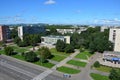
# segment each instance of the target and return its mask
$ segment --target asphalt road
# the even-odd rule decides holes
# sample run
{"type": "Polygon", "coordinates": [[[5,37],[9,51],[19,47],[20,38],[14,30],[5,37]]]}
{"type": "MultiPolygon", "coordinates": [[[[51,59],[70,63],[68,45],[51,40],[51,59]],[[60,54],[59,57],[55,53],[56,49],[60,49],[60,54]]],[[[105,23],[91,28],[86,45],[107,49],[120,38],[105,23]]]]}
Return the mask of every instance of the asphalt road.
{"type": "MultiPolygon", "coordinates": [[[[17,62],[16,59],[13,58],[11,61],[11,59],[0,55],[0,80],[31,80],[35,77],[43,72],[45,70],[43,70],[39,67],[40,68],[39,70],[37,66],[37,69],[35,66],[31,66],[31,65],[26,63],[26,64],[22,62],[17,62]]],[[[68,80],[63,78],[64,77],[60,77],[56,75],[51,74],[49,75],[42,80],[68,80]]]]}

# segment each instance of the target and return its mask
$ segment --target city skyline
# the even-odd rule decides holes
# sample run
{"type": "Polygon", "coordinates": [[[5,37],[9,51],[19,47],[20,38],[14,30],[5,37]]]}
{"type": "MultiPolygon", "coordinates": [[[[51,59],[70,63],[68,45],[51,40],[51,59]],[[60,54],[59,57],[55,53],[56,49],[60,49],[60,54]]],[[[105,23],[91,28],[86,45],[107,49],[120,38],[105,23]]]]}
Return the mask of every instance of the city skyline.
{"type": "Polygon", "coordinates": [[[98,0],[100,1],[92,0],[2,0],[1,3],[2,3],[0,6],[1,13],[0,16],[0,24],[8,24],[25,23],[41,23],[58,24],[103,24],[120,25],[120,8],[119,4],[120,2],[119,0],[98,0]]]}

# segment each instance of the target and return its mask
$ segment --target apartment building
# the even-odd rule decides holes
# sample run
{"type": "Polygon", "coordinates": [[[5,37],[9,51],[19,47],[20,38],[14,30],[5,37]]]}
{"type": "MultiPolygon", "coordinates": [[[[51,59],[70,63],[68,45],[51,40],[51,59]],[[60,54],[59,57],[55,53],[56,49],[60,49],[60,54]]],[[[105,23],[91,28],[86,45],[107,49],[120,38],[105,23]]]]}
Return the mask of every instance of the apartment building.
{"type": "Polygon", "coordinates": [[[56,36],[50,35],[52,36],[42,36],[41,39],[41,43],[49,44],[53,45],[57,43],[58,40],[61,40],[65,42],[66,43],[70,44],[70,36],[56,36]]]}
{"type": "Polygon", "coordinates": [[[4,26],[0,26],[0,41],[6,41],[8,38],[9,40],[10,34],[9,26],[3,25],[4,26]]]}
{"type": "Polygon", "coordinates": [[[114,44],[114,51],[119,52],[120,52],[120,28],[111,28],[109,32],[109,41],[113,42],[114,44]]]}
{"type": "Polygon", "coordinates": [[[45,27],[43,26],[37,25],[39,26],[22,26],[18,27],[18,36],[19,36],[22,41],[23,39],[24,34],[35,34],[44,33],[45,31],[45,27]]]}

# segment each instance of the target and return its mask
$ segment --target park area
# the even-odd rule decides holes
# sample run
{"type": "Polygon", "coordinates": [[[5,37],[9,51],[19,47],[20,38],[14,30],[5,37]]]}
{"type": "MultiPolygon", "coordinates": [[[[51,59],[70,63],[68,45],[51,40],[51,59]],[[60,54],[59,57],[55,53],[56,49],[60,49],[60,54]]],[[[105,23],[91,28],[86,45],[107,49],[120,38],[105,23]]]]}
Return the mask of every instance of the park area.
{"type": "Polygon", "coordinates": [[[88,60],[89,57],[93,55],[94,54],[92,54],[88,51],[83,51],[85,52],[80,52],[79,54],[74,57],[77,58],[85,60],[88,60]]]}

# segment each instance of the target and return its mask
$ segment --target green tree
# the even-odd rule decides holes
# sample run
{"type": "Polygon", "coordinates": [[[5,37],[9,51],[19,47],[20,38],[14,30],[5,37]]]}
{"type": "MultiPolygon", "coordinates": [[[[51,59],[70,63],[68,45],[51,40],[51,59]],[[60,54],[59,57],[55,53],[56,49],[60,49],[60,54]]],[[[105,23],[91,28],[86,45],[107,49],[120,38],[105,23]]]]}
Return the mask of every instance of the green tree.
{"type": "Polygon", "coordinates": [[[60,40],[58,40],[56,44],[56,50],[60,52],[64,52],[65,50],[66,45],[64,41],[60,40]]]}
{"type": "Polygon", "coordinates": [[[40,60],[42,63],[46,61],[47,59],[51,58],[52,55],[51,54],[50,50],[46,47],[42,47],[38,50],[38,52],[39,50],[40,60]]]}
{"type": "Polygon", "coordinates": [[[18,44],[21,40],[19,37],[15,37],[14,39],[14,43],[18,44]]]}
{"type": "Polygon", "coordinates": [[[14,49],[12,47],[8,46],[9,47],[5,47],[4,50],[6,55],[13,55],[14,53],[14,49]]]}
{"type": "Polygon", "coordinates": [[[120,80],[120,68],[118,71],[114,69],[113,68],[110,72],[109,77],[110,80],[120,80]]]}
{"type": "Polygon", "coordinates": [[[27,43],[26,45],[24,41],[19,41],[19,43],[17,45],[20,47],[24,47],[28,46],[27,43]]]}
{"type": "Polygon", "coordinates": [[[71,45],[75,48],[79,49],[80,47],[83,43],[83,39],[81,39],[79,34],[77,33],[73,33],[71,36],[71,45]]]}
{"type": "Polygon", "coordinates": [[[100,64],[97,60],[94,64],[94,67],[98,68],[99,66],[100,68],[100,64]]]}
{"type": "Polygon", "coordinates": [[[70,53],[74,52],[74,47],[72,45],[68,44],[67,45],[65,49],[65,50],[66,53],[70,53]]]}
{"type": "Polygon", "coordinates": [[[37,56],[36,53],[33,52],[33,51],[29,51],[31,52],[24,53],[25,60],[29,62],[35,62],[37,60],[37,56]]]}
{"type": "Polygon", "coordinates": [[[17,32],[18,34],[17,27],[14,27],[11,31],[10,37],[13,38],[19,37],[18,36],[17,32]]]}

